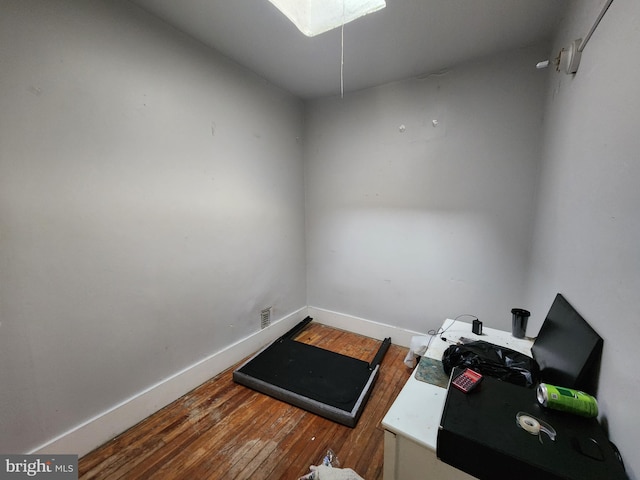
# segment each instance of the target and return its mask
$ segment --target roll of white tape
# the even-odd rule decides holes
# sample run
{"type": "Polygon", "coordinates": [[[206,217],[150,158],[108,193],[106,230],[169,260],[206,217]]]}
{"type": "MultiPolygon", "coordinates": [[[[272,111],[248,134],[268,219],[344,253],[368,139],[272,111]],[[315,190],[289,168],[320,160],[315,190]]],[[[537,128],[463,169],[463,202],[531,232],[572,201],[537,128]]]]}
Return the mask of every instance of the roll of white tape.
{"type": "Polygon", "coordinates": [[[518,412],[516,416],[516,425],[532,435],[537,435],[542,444],[542,432],[546,433],[551,440],[555,442],[556,434],[555,429],[547,423],[534,417],[526,412],[518,412]]]}
{"type": "Polygon", "coordinates": [[[541,428],[539,421],[533,417],[526,415],[520,415],[518,419],[519,426],[528,432],[534,435],[539,435],[541,428]]]}

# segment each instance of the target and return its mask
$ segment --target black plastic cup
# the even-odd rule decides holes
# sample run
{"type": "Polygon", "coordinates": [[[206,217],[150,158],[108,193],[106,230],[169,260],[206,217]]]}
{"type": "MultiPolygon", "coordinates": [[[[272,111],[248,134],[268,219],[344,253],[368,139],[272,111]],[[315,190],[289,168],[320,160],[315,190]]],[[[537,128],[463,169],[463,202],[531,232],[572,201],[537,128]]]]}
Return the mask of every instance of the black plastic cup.
{"type": "Polygon", "coordinates": [[[523,309],[515,308],[511,310],[512,316],[512,336],[516,338],[524,338],[526,332],[527,322],[531,312],[523,309]]]}

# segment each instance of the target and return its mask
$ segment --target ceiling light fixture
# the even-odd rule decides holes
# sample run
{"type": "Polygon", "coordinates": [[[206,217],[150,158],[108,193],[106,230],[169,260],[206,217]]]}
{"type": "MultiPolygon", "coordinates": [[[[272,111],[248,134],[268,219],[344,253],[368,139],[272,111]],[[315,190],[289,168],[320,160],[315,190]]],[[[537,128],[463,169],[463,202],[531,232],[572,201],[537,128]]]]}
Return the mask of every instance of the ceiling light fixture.
{"type": "Polygon", "coordinates": [[[341,26],[363,16],[386,7],[386,0],[268,0],[275,6],[306,36],[312,37],[341,26]]]}

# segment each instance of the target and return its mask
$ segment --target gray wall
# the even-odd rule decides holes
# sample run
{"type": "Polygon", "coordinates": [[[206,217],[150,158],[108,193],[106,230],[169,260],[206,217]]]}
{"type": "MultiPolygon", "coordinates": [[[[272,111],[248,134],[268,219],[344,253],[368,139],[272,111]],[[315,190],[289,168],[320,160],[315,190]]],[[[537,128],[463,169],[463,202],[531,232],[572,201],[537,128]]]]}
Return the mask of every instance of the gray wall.
{"type": "Polygon", "coordinates": [[[0,452],[25,452],[260,329],[260,310],[272,305],[274,320],[306,305],[305,280],[303,174],[301,137],[302,102],[123,1],[15,1],[2,1],[0,23],[0,341],[0,452]]]}
{"type": "Polygon", "coordinates": [[[528,267],[540,155],[546,72],[536,70],[535,64],[548,53],[546,47],[512,51],[455,67],[435,75],[390,84],[351,94],[306,103],[305,149],[307,212],[308,304],[417,331],[438,328],[444,319],[463,314],[477,315],[491,328],[509,328],[511,308],[523,304],[528,267]]]}
{"type": "MultiPolygon", "coordinates": [[[[640,477],[640,460],[636,454],[640,429],[638,402],[640,395],[640,377],[635,373],[640,360],[638,344],[640,308],[640,150],[640,3],[634,0],[615,0],[584,50],[580,68],[575,77],[551,71],[547,102],[538,213],[535,228],[534,249],[528,298],[534,327],[541,324],[556,292],[562,292],[605,340],[598,400],[613,440],[620,448],[632,478],[640,477]]],[[[572,2],[569,20],[563,26],[554,45],[554,54],[574,40],[586,35],[605,2],[595,0],[572,2]]]]}

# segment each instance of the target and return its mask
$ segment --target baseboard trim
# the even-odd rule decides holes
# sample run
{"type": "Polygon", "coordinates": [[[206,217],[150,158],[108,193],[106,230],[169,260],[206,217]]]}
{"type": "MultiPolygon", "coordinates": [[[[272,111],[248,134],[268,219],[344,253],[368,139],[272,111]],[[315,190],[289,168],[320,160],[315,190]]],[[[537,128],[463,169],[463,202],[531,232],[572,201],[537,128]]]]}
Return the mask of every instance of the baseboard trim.
{"type": "Polygon", "coordinates": [[[81,457],[103,444],[226,369],[262,348],[285,333],[307,316],[311,316],[316,322],[378,339],[390,337],[393,344],[408,347],[412,336],[424,334],[317,307],[304,307],[272,323],[268,328],[261,330],[194,364],[62,434],[29,452],[33,454],[76,454],[81,457]]]}
{"type": "Polygon", "coordinates": [[[390,337],[393,344],[408,348],[410,345],[410,341],[413,336],[422,336],[426,333],[408,330],[350,315],[311,306],[307,308],[308,313],[316,322],[369,337],[379,339],[390,337]]]}
{"type": "Polygon", "coordinates": [[[108,441],[221,372],[275,340],[289,330],[307,316],[307,306],[296,311],[274,322],[269,326],[192,365],[102,413],[38,447],[29,453],[40,454],[75,454],[82,456],[108,441]]]}

